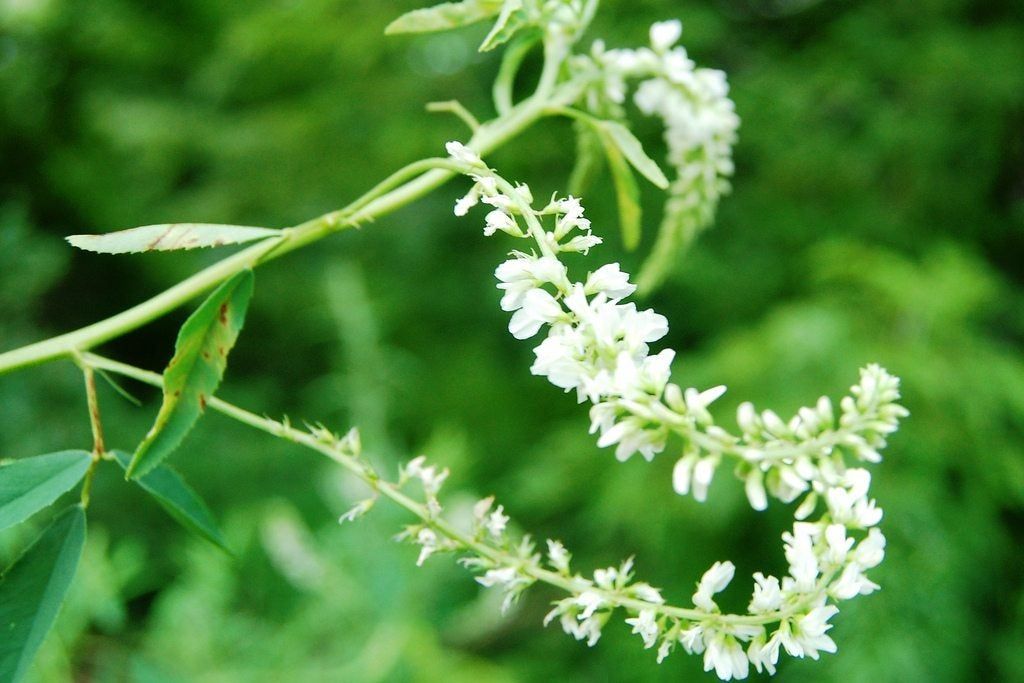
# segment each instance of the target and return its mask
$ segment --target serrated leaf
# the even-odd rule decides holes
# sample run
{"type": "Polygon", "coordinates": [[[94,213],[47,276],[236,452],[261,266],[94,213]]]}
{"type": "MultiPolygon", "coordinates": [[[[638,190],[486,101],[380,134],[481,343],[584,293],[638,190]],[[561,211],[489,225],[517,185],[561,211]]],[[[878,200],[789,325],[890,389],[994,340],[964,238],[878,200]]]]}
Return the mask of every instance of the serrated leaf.
{"type": "Polygon", "coordinates": [[[521,8],[521,2],[514,0],[508,0],[502,8],[494,25],[480,46],[478,51],[487,52],[510,40],[518,31],[529,23],[527,13],[521,8]]]}
{"type": "Polygon", "coordinates": [[[205,409],[206,402],[218,387],[226,367],[227,355],[232,348],[244,323],[246,311],[252,294],[254,277],[250,269],[239,273],[216,289],[186,321],[179,332],[173,357],[163,374],[163,402],[154,424],[136,451],[126,473],[129,478],[142,477],[165,459],[183,440],[205,409]]]}
{"type": "MultiPolygon", "coordinates": [[[[141,488],[154,497],[173,519],[188,529],[228,552],[226,543],[211,512],[202,500],[184,480],[179,473],[165,464],[157,466],[144,475],[134,480],[141,488]]],[[[127,470],[132,456],[122,451],[111,451],[118,463],[127,470]]]]}
{"type": "Polygon", "coordinates": [[[87,235],[73,235],[65,238],[71,245],[84,250],[100,253],[115,254],[183,250],[239,244],[282,234],[280,230],[258,227],[193,223],[179,223],[144,226],[105,234],[87,235]]]}
{"type": "Polygon", "coordinates": [[[56,499],[76,485],[84,476],[92,461],[91,453],[79,450],[68,450],[40,456],[19,459],[0,466],[0,530],[20,522],[53,503],[56,499]]]}
{"type": "Polygon", "coordinates": [[[627,250],[633,250],[640,244],[642,214],[639,195],[639,189],[634,176],[622,152],[607,136],[601,136],[609,169],[611,173],[616,193],[623,243],[627,250]]]}
{"type": "Polygon", "coordinates": [[[6,570],[0,582],[0,680],[10,683],[17,683],[26,673],[37,651],[54,623],[75,574],[85,542],[86,522],[84,509],[78,504],[60,515],[12,566],[6,570]]]}
{"type": "Polygon", "coordinates": [[[645,152],[641,143],[628,128],[616,121],[605,120],[600,122],[600,126],[608,135],[632,166],[646,178],[660,189],[668,189],[669,181],[656,162],[651,159],[645,152]]]}
{"type": "Polygon", "coordinates": [[[502,0],[465,0],[461,2],[447,2],[431,7],[413,10],[392,21],[385,29],[385,34],[420,33],[447,30],[469,25],[497,15],[501,11],[502,0]]]}

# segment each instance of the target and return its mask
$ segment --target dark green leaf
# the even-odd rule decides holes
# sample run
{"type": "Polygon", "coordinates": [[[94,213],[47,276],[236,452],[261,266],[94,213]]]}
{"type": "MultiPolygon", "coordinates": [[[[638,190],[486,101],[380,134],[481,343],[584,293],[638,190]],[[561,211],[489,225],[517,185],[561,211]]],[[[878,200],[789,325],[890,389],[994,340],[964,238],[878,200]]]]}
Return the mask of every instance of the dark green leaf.
{"type": "Polygon", "coordinates": [[[163,375],[163,402],[154,424],[134,454],[127,476],[136,478],[145,475],[176,449],[205,409],[206,402],[218,387],[225,369],[228,355],[242,328],[253,287],[253,271],[245,270],[219,286],[186,321],[179,332],[174,355],[163,375]]]}
{"type": "Polygon", "coordinates": [[[590,125],[582,121],[574,121],[574,127],[576,134],[576,160],[568,181],[568,191],[570,195],[579,196],[584,195],[600,172],[603,164],[603,146],[600,138],[590,125]]]}
{"type": "Polygon", "coordinates": [[[440,31],[462,27],[492,17],[500,12],[503,0],[465,0],[461,2],[449,2],[426,8],[413,10],[401,16],[389,24],[385,30],[386,34],[416,33],[440,31]]]}
{"type": "Polygon", "coordinates": [[[92,458],[90,453],[79,450],[68,450],[45,455],[16,460],[0,466],[0,530],[18,523],[51,504],[61,495],[76,485],[83,477],[89,468],[92,458]]]}
{"type": "Polygon", "coordinates": [[[606,136],[602,136],[605,152],[615,189],[619,212],[623,243],[627,250],[634,250],[640,244],[642,215],[639,197],[639,189],[634,176],[623,154],[615,144],[606,136]]]}
{"type": "Polygon", "coordinates": [[[86,521],[84,509],[78,504],[63,513],[4,574],[0,582],[0,680],[9,683],[17,683],[26,673],[37,651],[54,622],[73,579],[85,543],[86,521]]]}
{"type": "MultiPolygon", "coordinates": [[[[174,469],[164,464],[154,468],[144,475],[135,479],[136,483],[155,498],[160,505],[178,522],[188,529],[227,551],[226,544],[209,509],[194,491],[174,469]]],[[[127,469],[131,460],[131,455],[122,451],[111,452],[123,468],[127,469]]]]}
{"type": "Polygon", "coordinates": [[[72,235],[65,239],[76,248],[99,253],[114,254],[183,250],[239,244],[282,234],[279,230],[257,227],[211,224],[182,223],[144,226],[110,233],[94,235],[72,235]]]}

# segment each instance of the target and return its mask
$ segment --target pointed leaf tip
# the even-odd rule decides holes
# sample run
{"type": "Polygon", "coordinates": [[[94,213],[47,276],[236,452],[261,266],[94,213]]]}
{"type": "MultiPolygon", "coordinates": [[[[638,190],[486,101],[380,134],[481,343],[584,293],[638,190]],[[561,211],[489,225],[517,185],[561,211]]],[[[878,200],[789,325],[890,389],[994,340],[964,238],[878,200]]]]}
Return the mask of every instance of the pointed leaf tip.
{"type": "Polygon", "coordinates": [[[141,477],[158,465],[179,446],[204,411],[209,397],[213,396],[219,385],[226,367],[228,354],[233,347],[244,324],[247,308],[252,295],[254,278],[252,270],[244,270],[220,285],[186,321],[179,332],[174,355],[163,374],[163,402],[153,425],[137,449],[126,473],[128,479],[141,477]]]}
{"type": "MultiPolygon", "coordinates": [[[[179,473],[165,464],[154,467],[146,474],[132,480],[156,500],[173,519],[190,531],[202,537],[230,554],[230,550],[220,531],[216,521],[208,507],[195,491],[188,485],[179,473]]],[[[122,468],[127,469],[133,456],[122,451],[111,451],[122,468]]]]}
{"type": "Polygon", "coordinates": [[[0,529],[7,528],[24,520],[56,501],[61,495],[75,486],[84,476],[93,460],[91,454],[81,450],[69,450],[34,457],[19,459],[0,466],[0,529]]]}

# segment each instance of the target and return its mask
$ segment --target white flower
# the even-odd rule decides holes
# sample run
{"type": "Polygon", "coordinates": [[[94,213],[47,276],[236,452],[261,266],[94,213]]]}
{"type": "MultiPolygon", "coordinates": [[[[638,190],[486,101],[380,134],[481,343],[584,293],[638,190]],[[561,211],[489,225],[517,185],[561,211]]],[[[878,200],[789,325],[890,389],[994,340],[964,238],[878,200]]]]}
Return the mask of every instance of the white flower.
{"type": "Polygon", "coordinates": [[[734,637],[720,633],[716,633],[707,639],[707,645],[704,654],[704,670],[709,672],[713,669],[720,680],[745,679],[749,672],[749,661],[742,647],[734,637]]]}
{"type": "Polygon", "coordinates": [[[877,528],[873,528],[868,532],[868,536],[858,544],[853,554],[855,562],[863,569],[869,569],[874,567],[881,563],[884,558],[884,549],[886,544],[886,540],[883,534],[877,528]]]}
{"type": "Polygon", "coordinates": [[[746,495],[753,509],[760,511],[767,509],[767,496],[764,484],[764,474],[757,466],[753,466],[744,479],[746,495]]]}
{"type": "Polygon", "coordinates": [[[509,330],[516,339],[524,339],[534,336],[544,324],[553,322],[564,315],[563,310],[560,305],[550,293],[542,289],[532,289],[523,296],[522,307],[513,314],[509,324],[509,330]]]}
{"type": "Polygon", "coordinates": [[[630,587],[633,593],[638,599],[655,604],[662,604],[665,602],[659,590],[645,583],[636,583],[630,587]]]}
{"type": "Polygon", "coordinates": [[[422,566],[429,556],[438,550],[439,546],[439,540],[435,532],[428,528],[423,528],[418,533],[415,541],[421,545],[421,551],[416,562],[417,566],[422,566]]]}
{"type": "Polygon", "coordinates": [[[489,570],[482,576],[476,577],[476,581],[484,587],[503,586],[513,583],[518,577],[518,570],[514,567],[502,567],[489,570]]]}
{"type": "Polygon", "coordinates": [[[424,466],[426,460],[425,456],[421,455],[410,461],[402,470],[400,474],[400,482],[409,478],[415,478],[420,480],[424,490],[427,494],[429,498],[434,498],[449,475],[449,471],[446,467],[443,471],[438,472],[434,466],[424,466]]]}
{"type": "Polygon", "coordinates": [[[587,590],[580,593],[575,599],[575,603],[578,607],[582,608],[578,616],[580,621],[590,618],[597,610],[603,607],[607,604],[605,599],[601,595],[593,591],[587,590]]]}
{"type": "Polygon", "coordinates": [[[837,644],[825,633],[832,627],[827,621],[839,611],[834,605],[824,605],[815,608],[795,623],[792,637],[797,650],[802,653],[794,656],[807,656],[813,659],[818,659],[819,652],[835,653],[837,644]]]}
{"type": "Polygon", "coordinates": [[[468,211],[479,203],[479,193],[475,186],[471,191],[456,201],[453,212],[457,217],[462,217],[468,214],[468,211]]]}
{"type": "Polygon", "coordinates": [[[609,300],[617,301],[630,295],[636,290],[636,286],[628,282],[629,275],[621,271],[618,263],[611,263],[602,266],[589,275],[584,286],[584,293],[588,295],[603,293],[609,300]]]}
{"type": "Polygon", "coordinates": [[[695,623],[688,628],[680,632],[679,637],[679,641],[687,652],[691,654],[700,654],[704,652],[705,648],[704,634],[705,628],[699,623],[695,623]]]}
{"type": "Polygon", "coordinates": [[[548,553],[548,559],[551,566],[562,573],[568,573],[569,569],[569,564],[571,557],[569,553],[561,542],[547,539],[548,553]]]}
{"type": "Polygon", "coordinates": [[[484,235],[489,236],[494,235],[496,231],[502,231],[514,236],[521,236],[522,234],[514,220],[506,213],[498,209],[494,209],[488,213],[485,220],[484,235]]]}
{"type": "Polygon", "coordinates": [[[526,294],[544,284],[553,284],[557,287],[563,286],[567,278],[565,266],[555,258],[549,257],[537,258],[525,255],[519,255],[500,264],[495,271],[496,278],[501,282],[496,286],[506,292],[501,301],[501,308],[506,311],[514,311],[522,307],[526,294]]]}
{"type": "Polygon", "coordinates": [[[709,612],[716,612],[718,608],[712,597],[726,588],[734,576],[736,567],[729,561],[715,562],[710,569],[705,572],[697,585],[697,589],[692,598],[695,605],[702,610],[709,612]]]}
{"type": "Polygon", "coordinates": [[[477,166],[482,165],[482,160],[478,154],[458,141],[448,141],[445,146],[446,150],[451,157],[460,162],[477,166]]]}
{"type": "Polygon", "coordinates": [[[352,522],[366,514],[373,506],[376,501],[376,497],[371,497],[358,503],[339,517],[339,523],[352,522]]]}
{"type": "Polygon", "coordinates": [[[625,623],[633,626],[631,633],[640,635],[644,643],[645,649],[653,647],[657,640],[660,633],[660,628],[656,620],[656,613],[652,610],[641,610],[637,617],[625,619],[625,623]]]}
{"type": "Polygon", "coordinates": [[[647,421],[642,418],[627,416],[621,419],[599,437],[597,444],[600,449],[617,443],[615,454],[616,458],[620,461],[628,460],[633,454],[639,452],[646,460],[651,461],[656,454],[664,450],[668,435],[667,430],[663,425],[653,429],[646,429],[647,421]]]}
{"type": "Polygon", "coordinates": [[[557,218],[554,233],[553,233],[555,240],[560,240],[572,230],[577,229],[589,233],[591,226],[591,222],[587,219],[583,217],[584,210],[578,199],[570,196],[557,202],[556,206],[561,215],[557,218]]]}
{"type": "Polygon", "coordinates": [[[497,509],[488,516],[485,526],[487,530],[493,538],[500,539],[504,532],[507,524],[510,518],[503,514],[504,510],[503,506],[499,505],[497,509]]]}
{"type": "Polygon", "coordinates": [[[785,556],[789,564],[790,575],[794,580],[796,590],[800,592],[808,592],[814,589],[819,570],[818,559],[813,546],[818,529],[817,525],[806,523],[796,522],[793,533],[786,532],[782,535],[785,545],[785,556]]]}
{"type": "Polygon", "coordinates": [[[571,239],[566,243],[558,246],[559,250],[563,252],[578,252],[586,255],[590,249],[602,243],[602,239],[590,233],[577,236],[571,239]]]}
{"type": "Polygon", "coordinates": [[[777,662],[778,652],[777,647],[773,652],[775,659],[771,659],[771,654],[766,646],[764,634],[750,641],[747,651],[747,656],[750,662],[754,666],[758,673],[765,671],[770,675],[774,675],[776,670],[775,663],[777,662]]]}
{"type": "Polygon", "coordinates": [[[869,580],[862,572],[861,568],[854,562],[845,567],[839,579],[830,587],[830,594],[840,600],[847,600],[859,595],[867,595],[880,588],[877,584],[869,580]]]}
{"type": "Polygon", "coordinates": [[[841,524],[829,524],[825,531],[825,538],[828,546],[824,558],[825,560],[833,565],[840,565],[845,562],[847,554],[854,543],[854,539],[846,537],[846,528],[841,524]]]}
{"type": "Polygon", "coordinates": [[[618,570],[614,567],[610,567],[605,569],[598,569],[594,571],[594,581],[598,587],[608,590],[613,589],[615,583],[619,576],[618,570]]]}
{"type": "Polygon", "coordinates": [[[653,48],[658,51],[663,51],[672,47],[680,38],[682,31],[682,24],[678,19],[654,23],[650,29],[650,41],[653,48]]]}
{"type": "Polygon", "coordinates": [[[755,580],[755,585],[751,601],[748,607],[749,611],[756,614],[761,614],[778,610],[781,606],[782,598],[779,580],[773,576],[766,576],[758,571],[752,576],[755,580]]]}
{"type": "Polygon", "coordinates": [[[868,528],[877,525],[881,520],[883,513],[876,505],[874,500],[867,500],[867,495],[870,482],[870,473],[863,469],[851,469],[846,471],[844,487],[833,487],[828,489],[825,494],[826,503],[833,520],[838,523],[861,528],[868,528]]]}

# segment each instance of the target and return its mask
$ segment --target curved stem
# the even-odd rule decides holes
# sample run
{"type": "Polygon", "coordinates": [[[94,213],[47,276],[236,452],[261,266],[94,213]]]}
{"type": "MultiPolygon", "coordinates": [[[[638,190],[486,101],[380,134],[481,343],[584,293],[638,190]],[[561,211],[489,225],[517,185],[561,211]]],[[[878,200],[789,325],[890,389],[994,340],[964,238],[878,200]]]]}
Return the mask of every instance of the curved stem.
{"type": "MultiPolygon", "coordinates": [[[[454,542],[461,548],[504,566],[517,566],[531,578],[574,594],[585,590],[597,593],[610,605],[635,611],[650,610],[656,613],[688,621],[714,621],[729,625],[762,625],[779,622],[803,610],[827,587],[830,575],[819,581],[819,589],[800,602],[780,610],[761,614],[717,614],[626,597],[614,591],[601,589],[578,577],[564,575],[544,568],[537,562],[525,560],[475,538],[442,519],[402,491],[397,484],[382,479],[368,466],[356,458],[339,450],[336,443],[328,442],[308,432],[293,428],[289,424],[258,415],[212,396],[206,404],[218,412],[251,427],[317,451],[331,459],[362,480],[378,493],[390,499],[416,516],[425,524],[454,542]]],[[[91,368],[112,372],[157,387],[162,386],[162,375],[90,353],[81,354],[82,361],[91,368]]]]}
{"type": "MultiPolygon", "coordinates": [[[[281,236],[267,239],[230,256],[188,278],[146,301],[106,319],[71,332],[0,354],[0,374],[87,350],[142,326],[164,315],[244,269],[255,267],[339,231],[385,215],[414,201],[440,186],[453,177],[457,172],[449,168],[437,168],[439,160],[426,160],[409,165],[416,170],[403,169],[384,182],[403,182],[382,194],[379,185],[351,205],[284,231],[281,236]],[[408,181],[394,181],[396,176],[420,172],[408,181]],[[432,169],[422,173],[417,163],[432,165],[432,169]]],[[[480,126],[467,145],[481,154],[489,152],[517,135],[541,118],[546,107],[569,104],[578,98],[585,84],[580,81],[567,81],[556,88],[537,94],[521,103],[505,115],[480,126]]]]}

